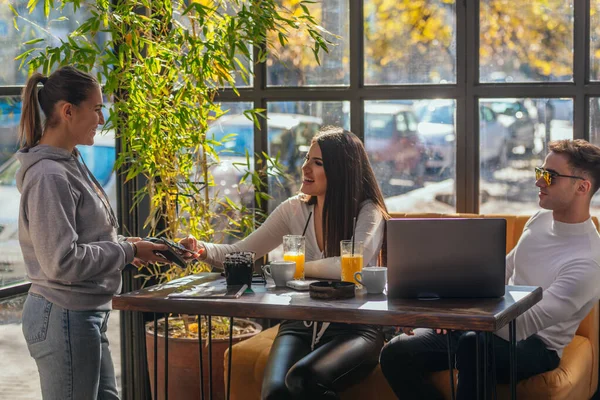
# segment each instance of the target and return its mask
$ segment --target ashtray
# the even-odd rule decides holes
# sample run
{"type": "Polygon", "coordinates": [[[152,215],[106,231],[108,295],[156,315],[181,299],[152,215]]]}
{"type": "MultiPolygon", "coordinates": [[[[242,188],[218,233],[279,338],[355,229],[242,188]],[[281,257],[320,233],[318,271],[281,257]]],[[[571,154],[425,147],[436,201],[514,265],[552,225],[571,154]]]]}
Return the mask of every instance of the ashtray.
{"type": "Polygon", "coordinates": [[[336,282],[331,281],[327,282],[322,281],[320,282],[315,282],[309,285],[309,293],[311,298],[316,299],[331,300],[352,298],[355,297],[355,284],[351,282],[336,282]]]}

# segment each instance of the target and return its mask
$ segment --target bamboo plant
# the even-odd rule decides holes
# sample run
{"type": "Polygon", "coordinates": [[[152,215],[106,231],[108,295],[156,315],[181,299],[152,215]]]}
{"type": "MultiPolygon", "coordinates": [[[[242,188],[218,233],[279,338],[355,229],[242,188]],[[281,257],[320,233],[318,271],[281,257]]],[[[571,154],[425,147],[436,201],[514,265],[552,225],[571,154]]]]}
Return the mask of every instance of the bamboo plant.
{"type": "MultiPolygon", "coordinates": [[[[265,191],[265,177],[270,174],[281,175],[283,170],[277,159],[264,154],[256,154],[258,169],[253,170],[251,154],[246,153],[246,164],[236,166],[243,171],[238,190],[254,190],[254,207],[236,203],[217,191],[211,171],[219,162],[225,138],[218,142],[209,133],[209,127],[225,113],[218,101],[218,92],[228,86],[237,93],[236,82],[248,82],[252,75],[251,64],[266,61],[267,52],[285,46],[289,32],[301,31],[311,39],[308,43],[316,60],[331,42],[327,38],[328,33],[318,25],[303,0],[293,12],[284,8],[279,0],[113,0],[28,0],[29,13],[42,6],[47,18],[53,9],[72,9],[74,15],[85,5],[87,17],[65,38],[52,38],[49,31],[40,30],[40,36],[26,42],[26,50],[17,57],[29,73],[40,69],[47,74],[60,65],[71,65],[96,74],[103,87],[103,94],[113,102],[105,129],[113,129],[122,144],[115,167],[125,170],[125,182],[143,176],[148,183],[134,195],[134,205],[149,198],[150,212],[145,224],[153,235],[163,235],[173,239],[192,234],[201,240],[213,241],[217,227],[222,226],[232,235],[243,237],[253,230],[260,219],[259,208],[268,197],[265,191]]],[[[185,270],[175,266],[166,269],[157,267],[144,271],[144,275],[166,280],[200,271],[197,263],[185,270]]],[[[31,28],[27,15],[21,15],[12,7],[15,29],[31,28]]],[[[255,109],[244,112],[256,125],[263,110],[255,109]]]]}

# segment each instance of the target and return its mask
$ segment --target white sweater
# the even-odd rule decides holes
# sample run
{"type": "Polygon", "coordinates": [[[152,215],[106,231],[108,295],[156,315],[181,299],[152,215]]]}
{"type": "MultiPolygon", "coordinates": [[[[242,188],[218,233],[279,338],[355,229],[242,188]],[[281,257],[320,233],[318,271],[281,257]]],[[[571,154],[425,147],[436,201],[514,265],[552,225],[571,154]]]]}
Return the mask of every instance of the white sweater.
{"type": "MultiPolygon", "coordinates": [[[[538,286],[543,288],[543,299],[517,319],[517,340],[523,340],[536,333],[550,350],[555,350],[561,357],[564,347],[571,342],[579,325],[600,297],[600,236],[591,219],[582,223],[570,224],[555,221],[551,211],[544,210],[537,213],[526,224],[522,235],[516,247],[507,255],[506,270],[507,284],[538,286]]],[[[508,325],[495,333],[505,340],[509,340],[508,325]]]]}
{"type": "MultiPolygon", "coordinates": [[[[284,234],[301,235],[310,212],[313,213],[307,230],[305,234],[305,267],[307,276],[331,278],[331,270],[339,270],[339,257],[331,257],[323,259],[323,252],[319,249],[316,238],[314,226],[314,205],[308,205],[297,196],[288,199],[277,207],[259,228],[243,240],[232,245],[204,243],[207,251],[206,263],[222,268],[222,263],[227,253],[237,251],[254,251],[257,259],[282,244],[284,234]],[[319,273],[322,268],[324,272],[319,273]]],[[[382,245],[385,222],[382,214],[371,201],[364,201],[361,206],[357,220],[356,233],[356,240],[364,241],[363,259],[365,264],[376,265],[378,255],[382,245]]],[[[339,279],[339,272],[337,272],[337,279],[339,279]]],[[[351,220],[354,216],[348,216],[351,220]]]]}

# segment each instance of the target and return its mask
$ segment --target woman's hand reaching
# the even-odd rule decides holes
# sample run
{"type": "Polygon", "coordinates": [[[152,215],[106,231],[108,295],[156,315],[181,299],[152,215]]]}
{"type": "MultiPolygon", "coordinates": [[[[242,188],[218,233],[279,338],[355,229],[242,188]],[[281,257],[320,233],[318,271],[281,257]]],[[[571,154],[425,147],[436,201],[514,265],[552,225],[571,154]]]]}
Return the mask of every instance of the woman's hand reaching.
{"type": "Polygon", "coordinates": [[[192,257],[203,260],[206,259],[207,254],[206,253],[206,249],[204,245],[196,239],[193,235],[189,235],[189,236],[179,242],[182,246],[189,250],[192,254],[192,257]]]}

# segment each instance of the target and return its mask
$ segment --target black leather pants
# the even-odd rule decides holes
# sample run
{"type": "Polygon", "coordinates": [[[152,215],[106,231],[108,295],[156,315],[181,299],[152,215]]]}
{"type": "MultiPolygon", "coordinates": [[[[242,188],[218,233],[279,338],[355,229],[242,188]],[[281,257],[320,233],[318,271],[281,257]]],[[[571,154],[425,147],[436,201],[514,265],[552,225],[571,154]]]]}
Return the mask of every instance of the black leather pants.
{"type": "MultiPolygon", "coordinates": [[[[337,393],[358,382],[369,374],[377,364],[380,351],[383,345],[383,335],[378,327],[363,325],[331,324],[311,351],[311,344],[313,340],[313,327],[306,327],[302,321],[283,321],[280,326],[279,332],[271,349],[264,376],[261,399],[338,399],[337,393]]],[[[318,323],[317,328],[321,329],[322,323],[318,323]]]]}

